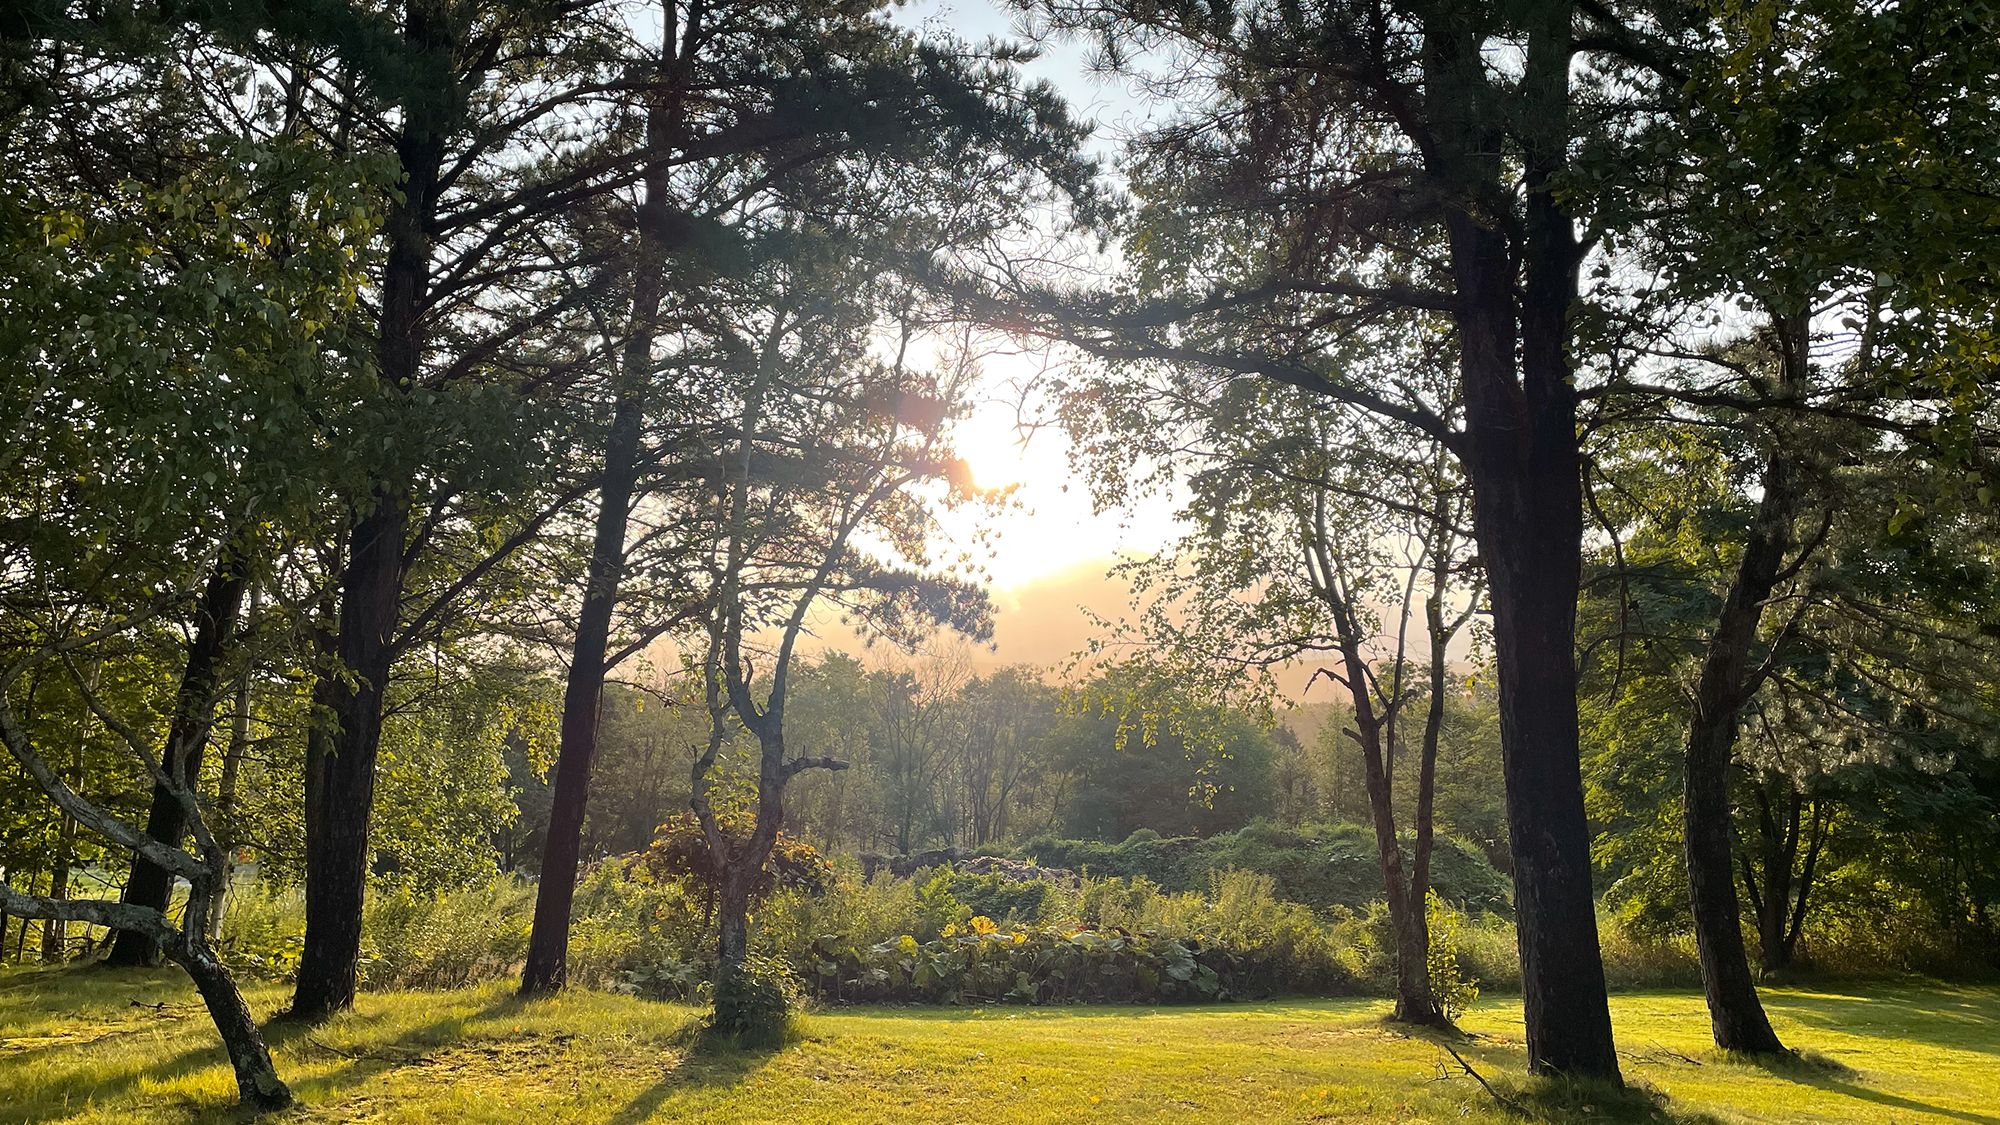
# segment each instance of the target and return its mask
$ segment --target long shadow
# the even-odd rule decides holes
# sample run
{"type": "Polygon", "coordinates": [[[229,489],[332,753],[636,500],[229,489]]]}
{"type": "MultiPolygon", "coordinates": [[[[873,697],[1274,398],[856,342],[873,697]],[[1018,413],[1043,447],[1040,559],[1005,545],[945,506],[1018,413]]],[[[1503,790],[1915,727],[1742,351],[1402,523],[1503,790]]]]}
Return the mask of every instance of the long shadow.
{"type": "MultiPolygon", "coordinates": [[[[91,1081],[86,1089],[54,1086],[43,1089],[33,1103],[15,1107],[0,1116],[0,1123],[27,1123],[56,1121],[84,1111],[90,1102],[103,1103],[125,1093],[144,1082],[164,1080],[212,1065],[227,1066],[226,1054],[218,1039],[215,1044],[186,1051],[136,1070],[125,1071],[107,1080],[91,1081]]],[[[0,1091],[19,1086],[9,1078],[16,1072],[46,1063],[67,1053],[89,1048],[102,1040],[93,1040],[74,1044],[56,1044],[0,1060],[0,1091]]]]}
{"type": "Polygon", "coordinates": [[[447,1016],[409,1030],[387,1043],[371,1045],[357,1052],[345,1051],[311,1037],[321,1023],[288,1019],[274,1020],[267,1030],[267,1040],[274,1048],[303,1039],[309,1047],[344,1057],[349,1061],[329,1073],[294,1082],[294,1091],[326,1095],[342,1093],[378,1075],[407,1066],[423,1064],[430,1049],[447,1047],[464,1039],[467,1026],[480,1020],[514,1014],[527,1002],[511,993],[475,1011],[447,1016]]]}
{"type": "MultiPolygon", "coordinates": [[[[350,1053],[310,1039],[322,1023],[275,1017],[263,1026],[265,1041],[275,1051],[304,1041],[316,1049],[348,1057],[348,1063],[327,1074],[290,1081],[295,1093],[338,1094],[390,1069],[418,1063],[424,1055],[422,1048],[443,1046],[462,1036],[466,1023],[513,1013],[523,1002],[511,994],[474,1012],[446,1017],[407,1031],[393,1041],[350,1053]]],[[[86,1088],[48,1087],[31,1104],[0,1111],[0,1125],[33,1125],[61,1120],[83,1111],[88,1104],[112,1101],[146,1082],[163,1081],[211,1066],[228,1068],[227,1054],[219,1040],[91,1083],[86,1088]]],[[[103,1042],[99,1040],[54,1044],[0,1057],[0,1091],[18,1086],[9,1076],[103,1042]]],[[[195,1018],[209,1024],[205,1008],[195,1018]]]]}
{"type": "Polygon", "coordinates": [[[1769,993],[1763,998],[1766,1009],[1792,1018],[1808,1026],[1856,1034],[1880,1034],[1940,1047],[2000,1055],[2000,995],[1989,989],[1940,987],[1927,989],[1871,988],[1864,996],[1820,993],[1769,993]]]}
{"type": "Polygon", "coordinates": [[[1867,1088],[1840,1074],[1832,1074],[1818,1068],[1810,1062],[1767,1058],[1752,1058],[1746,1060],[1776,1077],[1844,1096],[1910,1112],[1934,1114],[1978,1125],[2000,1125],[2000,1118],[1975,1112],[1950,1109],[1922,1101],[1867,1088]]]}
{"type": "Polygon", "coordinates": [[[692,1048],[669,1073],[630,1100],[608,1119],[603,1125],[636,1125],[647,1120],[674,1093],[681,1090],[720,1085],[737,1085],[782,1049],[737,1049],[696,1040],[692,1048]]]}

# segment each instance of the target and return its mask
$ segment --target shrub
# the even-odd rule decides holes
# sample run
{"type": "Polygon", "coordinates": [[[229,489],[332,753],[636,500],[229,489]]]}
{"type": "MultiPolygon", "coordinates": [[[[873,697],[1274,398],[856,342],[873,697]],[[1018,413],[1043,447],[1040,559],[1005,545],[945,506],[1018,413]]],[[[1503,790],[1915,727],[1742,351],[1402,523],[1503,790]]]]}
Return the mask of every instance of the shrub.
{"type": "Polygon", "coordinates": [[[1476,978],[1469,978],[1462,970],[1459,960],[1459,935],[1466,921],[1465,916],[1451,908],[1433,890],[1427,892],[1425,905],[1429,942],[1427,961],[1428,978],[1432,995],[1446,1019],[1455,1022],[1479,996],[1480,989],[1476,978]]]}
{"type": "Polygon", "coordinates": [[[924,881],[880,879],[861,888],[836,886],[815,911],[777,895],[765,916],[759,947],[788,958],[811,988],[826,998],[851,1002],[887,1000],[953,1002],[975,999],[1044,1002],[1082,999],[1164,1001],[1243,995],[1350,993],[1355,979],[1341,957],[1351,927],[1343,921],[1326,922],[1305,906],[1275,899],[1270,878],[1237,871],[1216,876],[1207,894],[1166,894],[1146,880],[1090,880],[1078,889],[1047,888],[1040,921],[1002,923],[974,913],[944,890],[949,884],[935,873],[924,881]],[[800,928],[811,920],[826,923],[814,934],[800,928]]]}
{"type": "Polygon", "coordinates": [[[1163,1001],[1226,998],[1227,955],[1150,931],[1101,930],[1083,926],[1036,926],[1005,931],[981,915],[933,940],[921,943],[911,934],[859,950],[830,938],[817,945],[813,970],[824,993],[843,1000],[869,1002],[890,1000],[956,1004],[975,1000],[1043,1003],[1077,1001],[1163,1001]]]}
{"type": "Polygon", "coordinates": [[[799,998],[798,987],[785,963],[775,958],[750,953],[734,970],[723,975],[715,986],[715,1007],[708,1026],[710,1033],[728,1038],[744,1047],[774,1047],[782,1044],[790,1031],[799,998]]]}
{"type": "Polygon", "coordinates": [[[1697,987],[1701,985],[1701,972],[1693,935],[1688,933],[1664,933],[1646,926],[1632,925],[1625,915],[1606,912],[1599,916],[1600,949],[1608,986],[1615,988],[1697,987]]]}
{"type": "Polygon", "coordinates": [[[1015,880],[999,874],[977,875],[941,869],[926,883],[926,890],[934,887],[946,894],[972,915],[988,917],[1006,924],[1039,922],[1055,888],[1051,883],[1039,880],[1015,880]]]}
{"type": "MultiPolygon", "coordinates": [[[[1017,848],[1014,857],[1099,877],[1143,878],[1171,893],[1204,891],[1216,872],[1234,869],[1270,876],[1278,897],[1322,910],[1341,907],[1358,912],[1382,897],[1383,890],[1372,830],[1353,824],[1321,825],[1294,829],[1259,820],[1239,831],[1205,838],[1185,837],[1164,838],[1142,829],[1120,844],[1038,837],[1017,848]]],[[[1477,849],[1448,836],[1437,836],[1432,857],[1432,882],[1442,897],[1469,914],[1511,914],[1510,883],[1477,849]]]]}
{"type": "Polygon", "coordinates": [[[512,974],[526,953],[535,891],[527,883],[504,877],[486,885],[435,895],[418,894],[405,887],[382,890],[368,898],[363,921],[364,947],[361,982],[369,989],[449,990],[512,974]]]}
{"type": "Polygon", "coordinates": [[[707,903],[681,880],[658,880],[642,865],[608,861],[586,872],[580,881],[573,904],[567,971],[570,984],[619,990],[634,985],[627,973],[653,970],[676,962],[695,962],[706,980],[714,965],[707,903]]]}
{"type": "Polygon", "coordinates": [[[239,882],[233,888],[226,903],[218,954],[233,971],[284,982],[294,979],[303,946],[304,920],[303,896],[299,889],[260,884],[250,885],[239,882]]]}

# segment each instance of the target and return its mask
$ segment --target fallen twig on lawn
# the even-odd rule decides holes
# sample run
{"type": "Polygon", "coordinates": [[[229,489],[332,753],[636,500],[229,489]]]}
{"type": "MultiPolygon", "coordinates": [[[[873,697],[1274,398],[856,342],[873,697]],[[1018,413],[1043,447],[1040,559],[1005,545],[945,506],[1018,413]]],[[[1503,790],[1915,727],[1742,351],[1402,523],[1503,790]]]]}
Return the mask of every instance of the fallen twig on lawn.
{"type": "Polygon", "coordinates": [[[1465,1075],[1472,1077],[1496,1103],[1515,1114],[1525,1116],[1525,1111],[1518,1103],[1501,1094],[1448,1043],[1440,1042],[1437,1044],[1451,1055],[1465,1075]]]}
{"type": "Polygon", "coordinates": [[[1676,1051],[1664,1048],[1655,1048],[1646,1052],[1618,1052],[1637,1061],[1648,1062],[1659,1062],[1671,1060],[1698,1067],[1705,1065],[1701,1061],[1676,1051]]]}

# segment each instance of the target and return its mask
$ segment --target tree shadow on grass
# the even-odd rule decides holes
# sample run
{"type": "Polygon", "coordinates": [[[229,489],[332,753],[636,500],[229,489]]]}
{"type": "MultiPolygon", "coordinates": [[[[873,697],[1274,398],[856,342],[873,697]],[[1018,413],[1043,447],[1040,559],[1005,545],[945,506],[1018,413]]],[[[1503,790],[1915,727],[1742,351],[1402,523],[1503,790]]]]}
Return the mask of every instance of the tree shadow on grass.
{"type": "Polygon", "coordinates": [[[1968,1111],[1951,1109],[1918,1100],[1871,1089],[1859,1083],[1857,1072],[1839,1062],[1811,1053],[1800,1055],[1756,1056],[1732,1056],[1732,1060],[1760,1068],[1776,1077],[1846,1097],[1908,1112],[1937,1115],[1977,1125],[2000,1125],[2000,1117],[1968,1111]]]}
{"type": "Polygon", "coordinates": [[[1812,1027],[1862,1035],[1876,1035],[1905,1039],[1934,1046],[2000,1055],[2000,996],[1988,989],[1939,988],[1870,988],[1864,996],[1829,993],[1774,993],[1762,998],[1766,1009],[1812,1027]]]}
{"type": "Polygon", "coordinates": [[[647,1120],[676,1092],[718,1086],[739,1086],[753,1072],[791,1045],[791,1041],[768,1047],[743,1047],[707,1033],[698,1021],[690,1021],[674,1038],[687,1046],[687,1051],[665,1076],[636,1095],[605,1121],[603,1125],[636,1125],[647,1120]]]}
{"type": "Polygon", "coordinates": [[[293,1084],[295,1094],[318,1096],[340,1094],[384,1073],[409,1066],[426,1064],[433,1050],[455,1047],[465,1040],[469,1025],[517,1013],[527,1003],[516,994],[510,993],[474,1011],[446,1016],[408,1030],[388,1042],[347,1049],[325,1042],[315,1035],[324,1022],[278,1018],[266,1027],[266,1039],[273,1049],[298,1046],[346,1058],[346,1063],[325,1074],[302,1078],[293,1084]]]}
{"type": "Polygon", "coordinates": [[[1549,1125],[1578,1125],[1582,1123],[1628,1123],[1632,1125],[1721,1125],[1720,1120],[1705,1112],[1677,1107],[1666,1093],[1638,1079],[1620,1084],[1596,1080],[1530,1076],[1515,1068],[1525,1065],[1525,1048],[1517,1043],[1497,1044],[1453,1026],[1431,1026],[1384,1019],[1380,1025],[1415,1042],[1430,1044],[1441,1052],[1435,1064],[1438,1080],[1462,1080],[1479,1086],[1469,1096],[1494,1104],[1517,1119],[1549,1125]],[[1496,1052],[1504,1058],[1504,1063],[1492,1057],[1496,1052]]]}
{"type": "MultiPolygon", "coordinates": [[[[349,1061],[328,1074],[293,1078],[280,1063],[280,1074],[292,1087],[295,1095],[322,1096],[340,1094],[386,1071],[423,1062],[427,1048],[443,1047],[463,1038],[467,1023],[512,1014],[523,1002],[511,995],[472,1012],[442,1018],[409,1030],[389,1042],[349,1050],[320,1041],[315,1035],[323,1022],[274,1018],[263,1025],[264,1039],[273,1052],[312,1050],[343,1056],[349,1061]]],[[[89,1107],[114,1102],[146,1084],[171,1080],[211,1067],[229,1070],[228,1056],[219,1039],[136,1068],[109,1070],[101,1077],[79,1073],[76,1081],[42,1088],[31,1101],[16,1102],[0,1110],[0,1125],[42,1125],[71,1117],[89,1107]]],[[[56,1043],[0,1057],[0,1094],[20,1091],[26,1072],[93,1047],[111,1035],[72,1043],[56,1043]]],[[[257,1115],[232,1107],[222,1110],[215,1120],[248,1121],[257,1115]]],[[[205,1008],[197,1007],[190,1015],[214,1033],[205,1008]]]]}

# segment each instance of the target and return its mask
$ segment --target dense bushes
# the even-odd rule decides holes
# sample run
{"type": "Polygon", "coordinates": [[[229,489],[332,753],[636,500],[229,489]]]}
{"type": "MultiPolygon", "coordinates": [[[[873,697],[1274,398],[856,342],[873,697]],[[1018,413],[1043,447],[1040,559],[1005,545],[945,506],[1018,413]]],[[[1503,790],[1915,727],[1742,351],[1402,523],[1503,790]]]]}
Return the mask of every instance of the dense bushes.
{"type": "Polygon", "coordinates": [[[1232,964],[1227,952],[1169,938],[1152,931],[1096,930],[1085,927],[1038,926],[1001,931],[990,919],[978,915],[963,931],[954,926],[942,937],[921,944],[910,934],[860,950],[835,934],[814,942],[807,967],[822,996],[841,1001],[918,1001],[953,1004],[977,1000],[1035,1003],[1083,1001],[1152,1001],[1226,999],[1231,995],[1224,976],[1232,964]]]}
{"type": "MultiPolygon", "coordinates": [[[[1278,897],[1323,910],[1337,906],[1359,911],[1382,896],[1382,882],[1372,831],[1353,824],[1287,828],[1261,820],[1239,831],[1207,837],[1164,837],[1142,829],[1120,844],[1040,837],[1027,841],[1011,854],[1050,867],[1065,868],[1095,877],[1143,878],[1172,893],[1205,891],[1213,872],[1235,869],[1271,876],[1278,897]]],[[[1436,838],[1431,867],[1433,884],[1442,897],[1467,913],[1512,916],[1508,878],[1493,868],[1480,852],[1446,835],[1436,838]]]]}
{"type": "MultiPolygon", "coordinates": [[[[797,966],[808,983],[823,997],[848,1001],[1006,999],[1041,1002],[1084,999],[1165,1001],[1236,995],[1335,994],[1359,992],[1368,967],[1354,958],[1359,925],[1350,917],[1327,921],[1304,906],[1275,899],[1271,878],[1241,871],[1219,875],[1206,894],[1167,894],[1145,880],[1093,880],[1071,890],[1042,883],[1034,918],[1015,915],[1005,925],[955,897],[968,877],[941,870],[919,880],[889,879],[835,885],[824,898],[776,896],[760,921],[759,946],[797,966]]],[[[991,892],[983,876],[966,886],[977,896],[991,892]]]]}
{"type": "MultiPolygon", "coordinates": [[[[1276,876],[1247,871],[1213,872],[1199,890],[1168,891],[1146,878],[1091,878],[1071,887],[938,869],[865,882],[850,870],[828,880],[818,894],[801,887],[778,887],[757,911],[751,944],[758,971],[731,993],[730,1034],[764,1036],[750,1009],[768,1008],[770,971],[824,1002],[1113,1001],[1167,1002],[1280,995],[1387,994],[1393,987],[1393,943],[1384,907],[1315,909],[1280,897],[1276,876]]],[[[569,977],[573,984],[692,1002],[716,1001],[713,922],[705,895],[688,880],[658,877],[644,864],[605,863],[586,873],[577,891],[569,977]]],[[[533,907],[531,886],[503,878],[493,884],[434,898],[387,890],[371,897],[366,913],[363,982],[368,988],[452,988],[517,972],[533,907]]],[[[1513,927],[1496,914],[1468,915],[1439,897],[1432,910],[1439,981],[1462,997],[1520,987],[1513,927]]],[[[263,976],[287,978],[295,967],[302,921],[297,893],[238,894],[231,901],[222,950],[234,967],[263,976]]],[[[1606,969],[1614,986],[1690,985],[1699,980],[1689,943],[1636,936],[1608,915],[1602,922],[1606,969]]]]}

